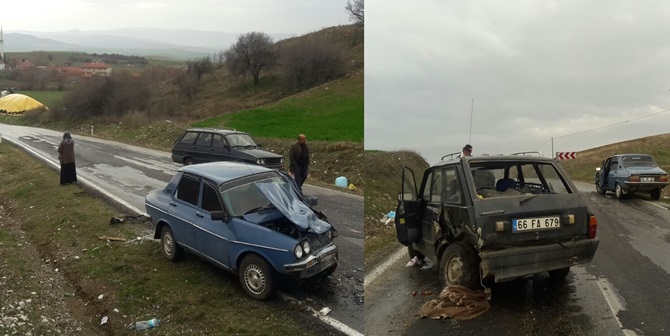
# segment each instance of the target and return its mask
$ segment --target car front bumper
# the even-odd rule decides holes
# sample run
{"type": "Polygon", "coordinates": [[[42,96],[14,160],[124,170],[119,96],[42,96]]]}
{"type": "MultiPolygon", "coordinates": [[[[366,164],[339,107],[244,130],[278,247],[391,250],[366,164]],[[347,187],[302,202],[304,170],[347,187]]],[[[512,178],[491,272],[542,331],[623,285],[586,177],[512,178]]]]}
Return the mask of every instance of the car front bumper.
{"type": "Polygon", "coordinates": [[[332,244],[325,247],[318,252],[297,263],[288,264],[284,265],[284,269],[289,276],[300,278],[308,278],[338,264],[338,250],[336,245],[332,244]]]}
{"type": "Polygon", "coordinates": [[[573,266],[590,262],[593,258],[599,244],[599,239],[595,238],[561,243],[554,243],[546,245],[507,248],[503,250],[495,251],[486,251],[480,253],[482,261],[481,266],[483,276],[493,275],[495,278],[495,282],[501,282],[529,275],[573,266]]]}

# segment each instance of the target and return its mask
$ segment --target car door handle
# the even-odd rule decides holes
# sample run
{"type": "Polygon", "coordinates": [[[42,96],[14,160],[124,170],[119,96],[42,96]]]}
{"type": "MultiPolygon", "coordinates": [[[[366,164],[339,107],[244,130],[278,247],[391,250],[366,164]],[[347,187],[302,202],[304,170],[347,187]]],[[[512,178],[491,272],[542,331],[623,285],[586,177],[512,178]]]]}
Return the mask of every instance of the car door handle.
{"type": "Polygon", "coordinates": [[[175,206],[176,208],[177,204],[173,202],[172,202],[168,203],[172,206],[175,206]]]}
{"type": "Polygon", "coordinates": [[[204,218],[204,214],[200,212],[196,212],[196,216],[201,217],[199,218],[204,218]]]}

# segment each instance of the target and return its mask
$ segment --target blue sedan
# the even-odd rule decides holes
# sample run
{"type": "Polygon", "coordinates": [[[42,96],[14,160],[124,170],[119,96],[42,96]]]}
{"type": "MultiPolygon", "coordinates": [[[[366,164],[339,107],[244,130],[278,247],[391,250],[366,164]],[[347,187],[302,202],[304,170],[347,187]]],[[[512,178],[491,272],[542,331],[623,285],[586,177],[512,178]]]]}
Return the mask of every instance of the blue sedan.
{"type": "Polygon", "coordinates": [[[163,190],[152,192],[146,196],[145,204],[147,212],[155,226],[154,238],[160,238],[163,252],[167,259],[176,262],[185,250],[200,256],[210,262],[237,275],[244,291],[254,299],[263,300],[270,298],[276,289],[278,276],[301,278],[328,276],[334,272],[338,264],[338,250],[333,241],[338,232],[328,223],[324,214],[312,208],[317,199],[303,197],[290,177],[284,173],[259,166],[233,162],[213,162],[182,167],[163,190]]]}
{"type": "Polygon", "coordinates": [[[614,191],[617,198],[620,199],[629,194],[637,192],[644,192],[649,193],[652,199],[656,200],[660,199],[661,190],[668,185],[668,173],[659,167],[650,155],[642,154],[618,154],[603,160],[601,167],[596,168],[595,181],[596,189],[599,194],[604,194],[608,191],[614,191]]]}

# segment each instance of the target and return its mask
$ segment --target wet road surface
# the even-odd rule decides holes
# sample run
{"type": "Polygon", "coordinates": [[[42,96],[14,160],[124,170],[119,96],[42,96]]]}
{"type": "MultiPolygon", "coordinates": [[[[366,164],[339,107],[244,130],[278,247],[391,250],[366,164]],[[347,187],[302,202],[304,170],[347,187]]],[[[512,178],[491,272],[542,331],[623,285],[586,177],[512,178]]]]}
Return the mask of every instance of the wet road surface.
{"type": "Polygon", "coordinates": [[[546,273],[492,286],[491,310],[471,321],[436,320],[418,319],[416,313],[424,303],[436,297],[442,289],[437,280],[437,265],[428,270],[404,266],[409,258],[404,257],[366,287],[365,316],[365,335],[624,335],[670,335],[670,323],[666,310],[670,305],[670,211],[649,201],[645,194],[618,201],[610,194],[598,195],[592,185],[580,183],[578,187],[599,221],[598,234],[600,245],[592,263],[572,268],[571,274],[562,282],[551,281],[546,273]],[[416,297],[410,294],[416,290],[416,297]]]}
{"type": "MultiPolygon", "coordinates": [[[[363,331],[363,197],[352,195],[313,186],[306,185],[302,188],[307,196],[317,196],[319,200],[317,208],[326,214],[339,233],[335,241],[339,248],[340,263],[336,272],[330,278],[319,280],[304,280],[299,282],[283,281],[280,290],[318,310],[324,307],[332,308],[329,316],[359,332],[363,331]]],[[[86,180],[113,195],[116,201],[123,202],[126,207],[140,213],[144,213],[144,196],[151,191],[164,188],[175,172],[182,165],[172,162],[169,153],[74,134],[78,178],[86,180]]],[[[32,155],[59,168],[57,148],[62,138],[62,133],[44,129],[0,124],[0,135],[6,140],[13,140],[30,149],[32,155]]],[[[53,183],[59,183],[56,177],[53,183]]]]}

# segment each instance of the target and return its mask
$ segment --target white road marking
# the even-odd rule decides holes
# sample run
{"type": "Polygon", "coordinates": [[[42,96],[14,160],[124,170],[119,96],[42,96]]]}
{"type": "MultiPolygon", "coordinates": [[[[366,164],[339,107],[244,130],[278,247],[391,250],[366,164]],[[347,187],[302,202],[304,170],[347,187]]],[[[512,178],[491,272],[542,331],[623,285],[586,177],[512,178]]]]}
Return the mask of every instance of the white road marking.
{"type": "Polygon", "coordinates": [[[621,302],[616,294],[612,285],[605,279],[601,278],[596,281],[597,285],[604,297],[612,313],[614,318],[623,332],[627,336],[635,336],[638,334],[632,330],[624,329],[617,315],[619,311],[623,309],[621,302]]]}
{"type": "MultiPolygon", "coordinates": [[[[315,309],[309,306],[305,306],[313,315],[328,325],[349,336],[363,336],[363,334],[331,317],[322,315],[315,309]]],[[[123,200],[106,191],[95,184],[83,178],[78,178],[78,180],[82,182],[87,186],[107,196],[111,199],[117,202],[123,206],[138,214],[146,214],[123,200]]],[[[7,140],[24,149],[36,157],[46,162],[55,168],[60,169],[60,167],[58,163],[44,156],[19,142],[9,138],[4,138],[7,140]]],[[[298,300],[284,293],[279,293],[279,296],[285,301],[298,302],[298,300]]]]}
{"type": "Polygon", "coordinates": [[[369,285],[375,281],[378,277],[384,273],[394,264],[404,257],[409,258],[407,253],[408,253],[406,248],[402,248],[390,255],[388,259],[383,263],[367,274],[364,279],[364,287],[369,285]]]}
{"type": "MultiPolygon", "coordinates": [[[[326,315],[322,315],[319,311],[311,307],[304,305],[312,314],[323,322],[341,332],[347,335],[352,336],[363,336],[363,334],[344,324],[335,319],[330,317],[326,315]]],[[[279,293],[280,298],[285,301],[296,303],[300,301],[284,293],[279,293]]]]}

